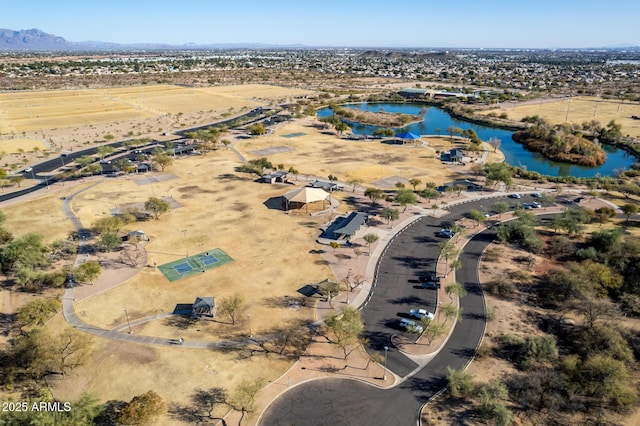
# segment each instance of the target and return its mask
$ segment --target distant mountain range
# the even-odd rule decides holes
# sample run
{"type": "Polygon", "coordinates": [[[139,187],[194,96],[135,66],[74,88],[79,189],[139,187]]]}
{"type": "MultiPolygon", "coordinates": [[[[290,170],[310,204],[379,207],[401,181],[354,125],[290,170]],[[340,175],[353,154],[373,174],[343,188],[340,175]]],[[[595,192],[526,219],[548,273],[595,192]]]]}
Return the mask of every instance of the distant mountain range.
{"type": "Polygon", "coordinates": [[[62,37],[46,33],[38,29],[20,30],[0,29],[0,51],[70,51],[93,50],[149,50],[172,49],[228,49],[251,48],[301,48],[306,47],[300,44],[282,45],[277,45],[261,43],[229,43],[200,45],[192,43],[177,45],[154,43],[121,44],[98,41],[92,41],[76,42],[68,41],[62,37]]]}
{"type": "MultiPolygon", "coordinates": [[[[71,51],[94,50],[112,51],[117,50],[133,50],[208,49],[232,49],[287,48],[309,48],[313,47],[299,44],[278,45],[263,43],[225,43],[199,44],[189,43],[177,45],[154,43],[121,44],[98,41],[73,42],[52,34],[46,33],[38,29],[20,30],[0,29],[0,51],[71,51]]],[[[616,46],[600,47],[604,49],[621,50],[640,50],[640,46],[621,44],[616,46]]],[[[312,46],[316,47],[332,47],[330,46],[312,46]]]]}

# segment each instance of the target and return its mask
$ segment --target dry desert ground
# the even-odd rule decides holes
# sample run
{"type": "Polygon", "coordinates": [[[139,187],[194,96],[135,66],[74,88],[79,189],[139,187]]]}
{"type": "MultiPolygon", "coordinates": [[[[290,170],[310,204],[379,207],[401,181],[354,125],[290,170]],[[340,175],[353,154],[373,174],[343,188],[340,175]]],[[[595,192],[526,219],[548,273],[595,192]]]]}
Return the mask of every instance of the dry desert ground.
{"type": "Polygon", "coordinates": [[[0,93],[0,152],[7,153],[2,164],[32,164],[40,161],[48,155],[44,152],[74,151],[105,140],[105,136],[112,135],[116,140],[147,137],[158,137],[161,133],[211,123],[243,113],[253,108],[271,106],[286,102],[296,97],[313,93],[307,90],[266,85],[252,84],[244,85],[196,88],[168,85],[141,85],[132,87],[9,92],[0,93]],[[18,148],[22,148],[26,153],[17,153],[18,148]],[[33,141],[40,141],[40,146],[33,141]]]}
{"type": "Polygon", "coordinates": [[[480,114],[488,114],[492,112],[506,112],[510,120],[520,121],[524,117],[537,115],[553,124],[559,124],[567,122],[579,124],[593,120],[597,120],[604,126],[612,120],[622,125],[622,134],[640,138],[640,120],[632,119],[631,116],[640,116],[640,104],[635,102],[607,100],[594,97],[570,97],[551,101],[551,100],[527,102],[523,105],[507,103],[500,104],[499,109],[484,110],[480,114]]]}

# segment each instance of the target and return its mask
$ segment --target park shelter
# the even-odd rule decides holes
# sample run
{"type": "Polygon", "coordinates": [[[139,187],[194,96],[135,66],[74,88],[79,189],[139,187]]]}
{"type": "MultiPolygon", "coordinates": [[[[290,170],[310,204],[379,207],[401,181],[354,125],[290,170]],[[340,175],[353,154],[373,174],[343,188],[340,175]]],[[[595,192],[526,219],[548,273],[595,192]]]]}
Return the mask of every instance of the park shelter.
{"type": "Polygon", "coordinates": [[[320,188],[329,193],[337,190],[341,190],[344,188],[334,182],[329,182],[316,180],[312,183],[309,186],[313,188],[320,188]]]}
{"type": "Polygon", "coordinates": [[[307,212],[309,212],[309,205],[312,205],[312,208],[316,206],[321,202],[323,211],[325,207],[325,201],[329,198],[329,194],[325,190],[318,188],[304,187],[289,191],[283,195],[283,203],[285,210],[300,209],[305,206],[307,212]]]}
{"type": "Polygon", "coordinates": [[[286,183],[288,178],[288,172],[282,171],[276,171],[268,174],[264,174],[261,178],[262,182],[274,184],[275,183],[286,183]]]}
{"type": "Polygon", "coordinates": [[[414,142],[419,139],[422,136],[411,132],[404,132],[395,135],[395,138],[403,140],[402,141],[403,145],[408,141],[414,142]]]}
{"type": "Polygon", "coordinates": [[[127,233],[123,239],[125,241],[127,241],[135,239],[139,241],[149,241],[149,239],[145,232],[142,230],[138,230],[127,233]]]}
{"type": "Polygon", "coordinates": [[[193,318],[205,316],[214,317],[216,312],[217,308],[214,297],[197,297],[192,305],[191,315],[193,318]]]}

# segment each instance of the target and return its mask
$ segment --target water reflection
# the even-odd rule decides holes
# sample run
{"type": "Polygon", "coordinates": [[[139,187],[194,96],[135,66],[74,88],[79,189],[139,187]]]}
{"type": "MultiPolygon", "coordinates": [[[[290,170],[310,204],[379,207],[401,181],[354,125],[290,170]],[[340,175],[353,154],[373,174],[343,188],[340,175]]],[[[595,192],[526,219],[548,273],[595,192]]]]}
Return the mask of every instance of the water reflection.
{"type": "MultiPolygon", "coordinates": [[[[424,115],[423,121],[393,130],[397,133],[404,132],[411,132],[423,135],[447,135],[447,128],[451,126],[458,127],[464,130],[473,129],[482,140],[488,140],[492,137],[496,137],[501,140],[500,150],[504,153],[506,163],[523,167],[530,171],[535,171],[545,175],[560,176],[593,177],[599,175],[613,175],[615,170],[629,168],[635,161],[635,157],[627,152],[614,146],[602,144],[603,148],[607,154],[607,160],[603,165],[595,167],[587,167],[552,161],[535,152],[527,150],[524,146],[513,141],[512,136],[513,132],[474,124],[453,118],[446,112],[436,107],[426,106],[419,104],[410,104],[363,103],[350,105],[348,107],[375,112],[382,111],[393,113],[399,112],[407,114],[418,115],[423,111],[424,115]]],[[[351,123],[355,134],[371,135],[379,127],[357,123],[351,123]]],[[[318,111],[318,117],[322,118],[333,114],[327,107],[318,111]]]]}

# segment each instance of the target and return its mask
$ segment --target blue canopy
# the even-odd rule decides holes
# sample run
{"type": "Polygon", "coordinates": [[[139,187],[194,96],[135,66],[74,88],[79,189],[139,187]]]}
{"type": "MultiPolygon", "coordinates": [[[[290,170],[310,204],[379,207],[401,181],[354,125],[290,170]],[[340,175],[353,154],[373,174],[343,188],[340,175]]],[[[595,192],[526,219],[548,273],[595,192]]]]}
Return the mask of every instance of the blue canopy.
{"type": "Polygon", "coordinates": [[[409,139],[414,140],[419,138],[422,136],[411,132],[403,132],[405,133],[396,134],[395,137],[402,139],[409,139]]]}

